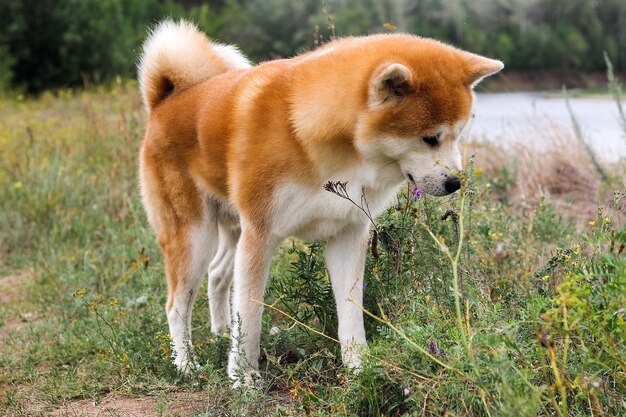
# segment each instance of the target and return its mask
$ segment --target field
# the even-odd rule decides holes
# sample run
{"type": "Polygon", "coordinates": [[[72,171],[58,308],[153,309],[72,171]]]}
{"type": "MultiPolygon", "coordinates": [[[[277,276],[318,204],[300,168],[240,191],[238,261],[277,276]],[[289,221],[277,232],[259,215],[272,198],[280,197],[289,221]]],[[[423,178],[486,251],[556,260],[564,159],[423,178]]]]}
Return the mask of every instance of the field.
{"type": "Polygon", "coordinates": [[[425,196],[416,200],[408,187],[384,215],[375,221],[366,269],[365,306],[369,344],[363,371],[356,376],[341,367],[331,289],[323,261],[324,244],[287,240],[276,253],[267,294],[262,341],[262,382],[257,388],[232,391],[225,371],[229,337],[210,335],[207,300],[200,296],[194,311],[194,340],[202,368],[196,375],[182,379],[170,363],[170,342],[164,310],[166,288],[161,255],[144,215],[138,195],[136,158],[142,136],[144,115],[136,85],[119,82],[107,88],[47,93],[36,99],[18,96],[0,99],[0,415],[325,416],[336,415],[383,416],[609,416],[626,414],[626,228],[624,222],[626,164],[622,161],[603,168],[603,179],[578,140],[561,132],[543,132],[554,137],[552,151],[504,150],[493,146],[467,147],[463,189],[454,196],[438,199],[425,196]]]}

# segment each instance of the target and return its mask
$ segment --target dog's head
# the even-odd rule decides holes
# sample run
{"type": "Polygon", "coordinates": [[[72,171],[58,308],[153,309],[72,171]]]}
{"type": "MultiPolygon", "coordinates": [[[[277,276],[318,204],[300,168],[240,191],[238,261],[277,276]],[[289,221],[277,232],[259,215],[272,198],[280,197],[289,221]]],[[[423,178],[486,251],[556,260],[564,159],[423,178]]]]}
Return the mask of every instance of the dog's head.
{"type": "Polygon", "coordinates": [[[462,169],[459,139],[472,114],[473,88],[480,80],[501,70],[504,65],[499,61],[462,51],[429,39],[414,38],[405,45],[405,50],[396,50],[385,62],[379,63],[370,76],[367,94],[367,108],[360,116],[356,133],[356,145],[364,157],[385,167],[385,172],[396,180],[407,179],[428,194],[440,196],[449,194],[459,189],[461,184],[454,172],[462,169]]]}

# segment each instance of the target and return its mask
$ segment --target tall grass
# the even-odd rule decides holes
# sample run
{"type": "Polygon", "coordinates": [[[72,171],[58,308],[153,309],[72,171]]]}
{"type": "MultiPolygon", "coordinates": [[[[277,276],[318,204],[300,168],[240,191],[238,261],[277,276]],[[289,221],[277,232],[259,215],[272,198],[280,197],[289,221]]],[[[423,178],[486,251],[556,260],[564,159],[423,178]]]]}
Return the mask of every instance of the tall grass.
{"type": "Polygon", "coordinates": [[[626,111],[624,110],[623,99],[622,101],[623,95],[621,84],[619,80],[615,75],[613,65],[607,53],[604,51],[604,59],[606,64],[607,70],[607,76],[609,89],[616,103],[618,109],[619,117],[625,133],[624,139],[626,140],[626,111]]]}
{"type": "Polygon", "coordinates": [[[622,222],[626,192],[618,174],[609,169],[605,183],[598,179],[567,188],[562,185],[596,173],[583,152],[570,143],[568,156],[523,154],[516,162],[500,150],[488,147],[470,149],[476,156],[464,172],[463,188],[458,195],[441,199],[425,197],[416,200],[408,187],[376,222],[366,266],[364,307],[369,344],[363,370],[357,376],[341,367],[333,299],[323,259],[324,245],[289,241],[277,250],[267,294],[262,341],[264,385],[257,390],[231,391],[225,370],[229,339],[210,335],[206,300],[199,299],[194,316],[194,340],[203,368],[196,378],[182,379],[170,363],[171,349],[163,307],[166,291],[161,258],[141,209],[136,182],[136,155],[143,130],[143,115],[136,87],[117,84],[110,90],[50,93],[34,101],[17,97],[0,101],[0,146],[0,265],[3,275],[32,270],[35,276],[24,284],[28,300],[0,307],[3,343],[0,349],[0,415],[48,414],[74,399],[110,396],[143,397],[157,394],[167,402],[181,390],[205,392],[207,399],[196,415],[262,416],[539,415],[579,416],[624,414],[625,358],[626,231],[622,222]],[[599,210],[595,205],[611,187],[617,190],[599,210]],[[6,331],[12,321],[32,317],[16,330],[6,331]],[[594,195],[583,203],[589,208],[578,212],[585,190],[594,195]],[[572,162],[564,171],[564,159],[572,162]]]}

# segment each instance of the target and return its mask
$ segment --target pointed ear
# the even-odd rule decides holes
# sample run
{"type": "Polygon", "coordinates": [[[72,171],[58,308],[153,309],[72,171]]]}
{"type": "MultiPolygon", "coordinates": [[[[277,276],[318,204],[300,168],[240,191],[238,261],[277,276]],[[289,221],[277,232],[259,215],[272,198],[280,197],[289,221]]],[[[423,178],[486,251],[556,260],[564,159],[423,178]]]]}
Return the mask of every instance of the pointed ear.
{"type": "Polygon", "coordinates": [[[467,52],[464,52],[464,58],[466,62],[467,72],[467,83],[473,88],[483,79],[498,72],[504,68],[504,65],[501,61],[488,58],[467,52]]]}
{"type": "Polygon", "coordinates": [[[378,106],[384,104],[394,104],[402,100],[408,94],[413,90],[410,86],[411,76],[410,70],[404,65],[396,63],[386,64],[375,71],[370,83],[368,100],[370,106],[378,106]]]}

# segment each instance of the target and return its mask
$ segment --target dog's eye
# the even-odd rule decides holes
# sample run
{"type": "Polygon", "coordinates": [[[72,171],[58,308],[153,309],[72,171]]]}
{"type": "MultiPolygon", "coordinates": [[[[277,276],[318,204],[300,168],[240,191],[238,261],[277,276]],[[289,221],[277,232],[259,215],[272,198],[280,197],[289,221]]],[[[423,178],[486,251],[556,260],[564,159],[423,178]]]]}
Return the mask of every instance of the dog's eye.
{"type": "Polygon", "coordinates": [[[437,135],[435,136],[429,136],[423,137],[423,141],[430,146],[434,147],[435,146],[438,144],[438,140],[439,136],[437,135]]]}

